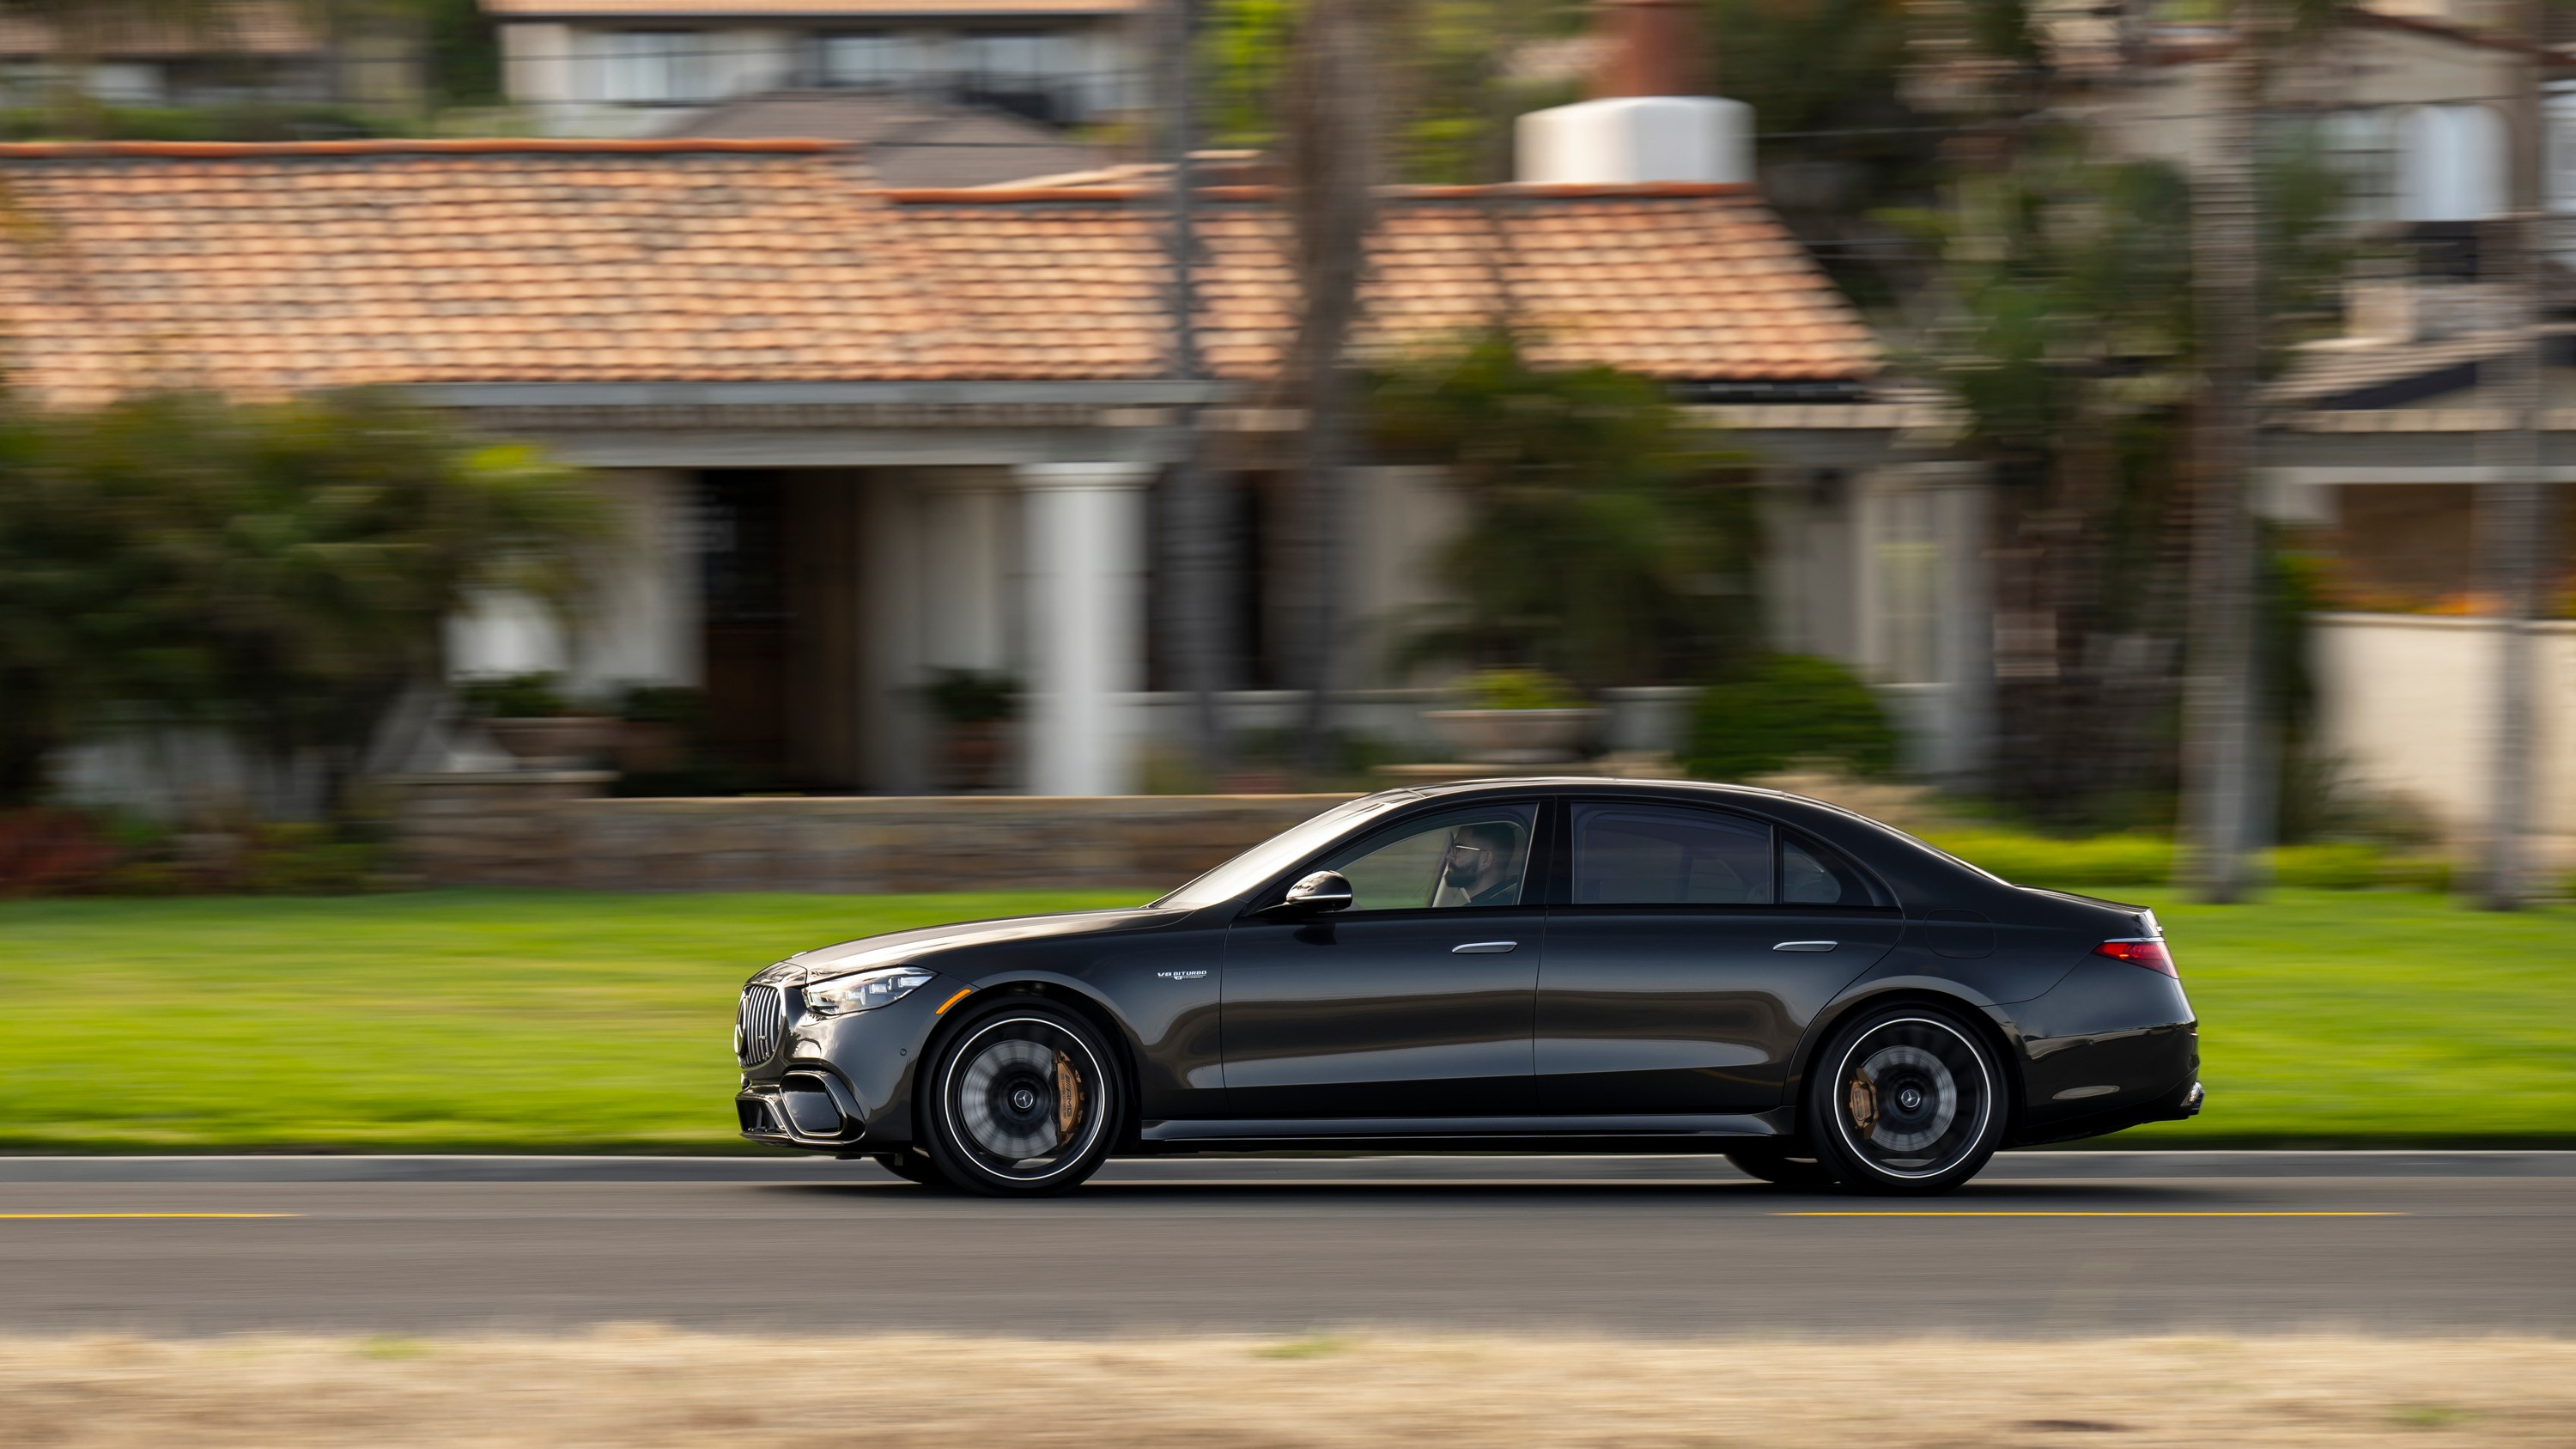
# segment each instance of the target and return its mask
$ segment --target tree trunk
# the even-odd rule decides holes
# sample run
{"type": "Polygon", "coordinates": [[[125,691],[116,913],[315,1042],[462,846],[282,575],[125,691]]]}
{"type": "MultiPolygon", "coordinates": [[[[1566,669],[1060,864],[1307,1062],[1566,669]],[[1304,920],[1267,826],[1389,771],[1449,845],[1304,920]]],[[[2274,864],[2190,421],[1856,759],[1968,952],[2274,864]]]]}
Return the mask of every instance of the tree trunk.
{"type": "Polygon", "coordinates": [[[2251,457],[2257,351],[2256,200],[2251,169],[2254,122],[2262,81],[2251,24],[2240,13],[2210,150],[2193,179],[2194,264],[2203,340],[2203,392],[2196,412],[2191,620],[2185,700],[2183,833],[2187,882],[2200,899],[2214,904],[2236,901],[2248,887],[2247,861],[2253,835],[2254,589],[2255,539],[2244,487],[2251,457]]]}
{"type": "MultiPolygon", "coordinates": [[[[2514,90],[2506,104],[2512,163],[2511,194],[2498,279],[2514,300],[2524,339],[2499,359],[2498,401],[2510,415],[2505,428],[2482,439],[2493,469],[2481,502],[2481,573],[2497,613],[2497,668],[2491,727],[2490,804],[2481,897],[2487,909],[2510,910],[2526,905],[2528,887],[2526,854],[2533,736],[2533,643],[2530,624],[2537,611],[2542,540],[2547,528],[2542,449],[2541,262],[2541,123],[2539,66],[2530,56],[2518,57],[2514,90]]],[[[2523,23],[2536,44],[2542,39],[2539,5],[2526,2],[2523,23]]]]}
{"type": "MultiPolygon", "coordinates": [[[[1227,770],[1229,750],[1217,703],[1225,651],[1225,615],[1220,593],[1227,543],[1218,499],[1206,466],[1199,404],[1184,403],[1176,430],[1179,456],[1171,472],[1166,552],[1170,588],[1165,607],[1165,640],[1181,686],[1190,696],[1189,749],[1198,772],[1213,786],[1227,770]]],[[[1196,336],[1196,239],[1191,155],[1195,145],[1193,61],[1196,0],[1168,0],[1164,34],[1171,197],[1169,248],[1172,283],[1172,374],[1182,381],[1200,381],[1203,369],[1196,336]]]]}
{"type": "Polygon", "coordinates": [[[1345,354],[1357,314],[1358,292],[1377,172],[1381,93],[1378,80],[1377,13],[1370,0],[1308,0],[1297,21],[1284,103],[1286,160],[1302,310],[1291,374],[1307,413],[1299,521],[1305,597],[1302,680],[1309,692],[1301,733],[1306,767],[1319,772],[1328,762],[1331,693],[1338,683],[1340,560],[1348,440],[1353,430],[1345,354]]]}

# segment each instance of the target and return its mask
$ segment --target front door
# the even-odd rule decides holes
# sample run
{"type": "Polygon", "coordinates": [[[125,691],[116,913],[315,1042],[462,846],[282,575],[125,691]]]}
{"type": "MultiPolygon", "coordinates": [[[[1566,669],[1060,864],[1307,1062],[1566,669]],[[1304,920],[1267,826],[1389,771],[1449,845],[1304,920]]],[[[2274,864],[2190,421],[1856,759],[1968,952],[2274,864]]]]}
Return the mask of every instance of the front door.
{"type": "Polygon", "coordinates": [[[1550,912],[1549,950],[1539,984],[1534,1052],[1540,1111],[1566,1115],[1747,1114],[1781,1106],[1789,1063],[1805,1030],[1827,1003],[1897,941],[1903,920],[1874,882],[1818,844],[1783,835],[1769,822],[1730,812],[1656,803],[1574,801],[1567,805],[1572,861],[1568,899],[1550,912]]]}
{"type": "Polygon", "coordinates": [[[1303,868],[1338,870],[1353,884],[1354,904],[1343,912],[1303,921],[1247,919],[1231,927],[1224,966],[1222,1028],[1228,1113],[1238,1119],[1526,1116],[1532,1109],[1531,1022],[1546,922],[1531,864],[1539,838],[1539,801],[1491,802],[1398,821],[1303,868]]]}

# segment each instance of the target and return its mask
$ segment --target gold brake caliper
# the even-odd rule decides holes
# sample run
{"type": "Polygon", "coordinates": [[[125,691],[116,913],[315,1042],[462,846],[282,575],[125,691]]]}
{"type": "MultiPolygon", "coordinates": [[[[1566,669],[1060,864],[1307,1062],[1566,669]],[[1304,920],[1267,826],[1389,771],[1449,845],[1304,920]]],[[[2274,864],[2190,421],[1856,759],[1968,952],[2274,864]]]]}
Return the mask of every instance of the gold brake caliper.
{"type": "Polygon", "coordinates": [[[1057,1116],[1060,1138],[1069,1139],[1082,1113],[1081,1082],[1068,1054],[1058,1052],[1055,1058],[1057,1116]]]}
{"type": "Polygon", "coordinates": [[[1865,1136],[1873,1130],[1877,1114],[1874,1088],[1867,1078],[1856,1075],[1851,1079],[1848,1099],[1850,1115],[1855,1127],[1865,1136]]]}

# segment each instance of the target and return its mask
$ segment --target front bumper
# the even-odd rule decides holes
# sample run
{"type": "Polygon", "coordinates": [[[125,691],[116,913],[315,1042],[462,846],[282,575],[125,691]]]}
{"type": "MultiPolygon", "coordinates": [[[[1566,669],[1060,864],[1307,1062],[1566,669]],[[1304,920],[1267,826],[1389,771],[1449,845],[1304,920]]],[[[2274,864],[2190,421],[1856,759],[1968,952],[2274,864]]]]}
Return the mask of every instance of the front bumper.
{"type": "Polygon", "coordinates": [[[837,1017],[819,1017],[805,1013],[798,988],[782,991],[783,1024],[774,1051],[762,1061],[744,1064],[735,1106],[741,1137],[770,1145],[843,1153],[889,1151],[909,1144],[912,1138],[911,1087],[915,1068],[939,1016],[938,1006],[954,994],[959,983],[938,978],[888,1006],[837,1017]]]}

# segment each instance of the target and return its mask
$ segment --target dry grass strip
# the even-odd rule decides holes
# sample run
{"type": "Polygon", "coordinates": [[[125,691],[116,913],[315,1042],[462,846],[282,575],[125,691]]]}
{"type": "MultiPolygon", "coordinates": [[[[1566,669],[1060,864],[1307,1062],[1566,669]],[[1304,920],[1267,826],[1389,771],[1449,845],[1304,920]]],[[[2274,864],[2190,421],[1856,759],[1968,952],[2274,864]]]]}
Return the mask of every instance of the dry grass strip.
{"type": "Polygon", "coordinates": [[[1866,1445],[1878,1449],[1978,1446],[2568,1445],[2576,1442],[2576,1342],[2538,1339],[2174,1338],[2027,1343],[1946,1339],[1860,1343],[1385,1335],[1066,1342],[939,1337],[757,1338],[613,1327],[573,1337],[0,1340],[0,1445],[116,1449],[126,1446],[618,1446],[623,1449],[752,1442],[769,1449],[912,1445],[1321,1446],[1545,1445],[1568,1446],[1866,1445]]]}

